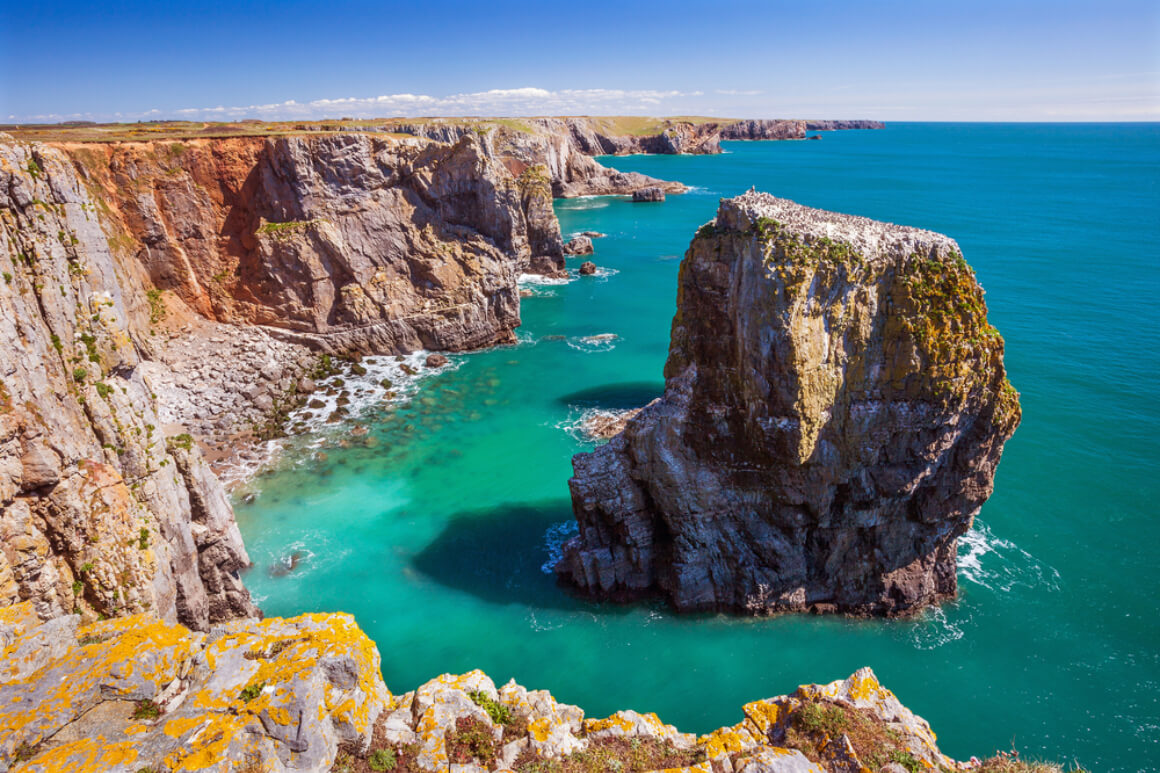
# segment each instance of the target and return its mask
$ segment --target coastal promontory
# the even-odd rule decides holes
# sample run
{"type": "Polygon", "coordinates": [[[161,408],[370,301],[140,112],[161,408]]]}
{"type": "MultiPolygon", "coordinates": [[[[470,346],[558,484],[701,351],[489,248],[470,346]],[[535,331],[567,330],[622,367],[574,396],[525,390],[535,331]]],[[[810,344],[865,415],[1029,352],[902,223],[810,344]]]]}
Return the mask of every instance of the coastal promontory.
{"type": "Polygon", "coordinates": [[[988,322],[983,292],[953,239],[935,233],[812,209],[764,194],[751,192],[722,202],[716,218],[697,232],[681,264],[663,397],[646,406],[609,444],[573,458],[572,504],[580,529],[556,568],[563,579],[589,596],[625,600],[659,593],[681,611],[720,610],[754,614],[802,611],[894,616],[956,595],[955,546],[990,493],[1002,449],[1020,421],[1018,395],[1004,374],[1002,337],[988,322]]]}

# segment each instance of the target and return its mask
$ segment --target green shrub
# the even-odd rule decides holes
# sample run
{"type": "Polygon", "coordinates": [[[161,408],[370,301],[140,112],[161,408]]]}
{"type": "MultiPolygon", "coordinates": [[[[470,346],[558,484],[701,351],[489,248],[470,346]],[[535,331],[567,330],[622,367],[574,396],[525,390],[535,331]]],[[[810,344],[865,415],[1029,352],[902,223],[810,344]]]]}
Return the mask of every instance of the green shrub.
{"type": "Polygon", "coordinates": [[[395,769],[397,763],[395,751],[388,749],[380,749],[371,753],[367,760],[368,766],[374,771],[390,771],[395,769]]]}
{"type": "Polygon", "coordinates": [[[161,709],[153,700],[141,700],[136,702],[132,717],[134,719],[155,719],[161,715],[161,709]]]}
{"type": "Polygon", "coordinates": [[[472,691],[468,693],[471,700],[483,709],[495,724],[506,725],[511,724],[512,720],[512,714],[509,708],[501,703],[491,698],[487,693],[480,691],[472,691]]]}

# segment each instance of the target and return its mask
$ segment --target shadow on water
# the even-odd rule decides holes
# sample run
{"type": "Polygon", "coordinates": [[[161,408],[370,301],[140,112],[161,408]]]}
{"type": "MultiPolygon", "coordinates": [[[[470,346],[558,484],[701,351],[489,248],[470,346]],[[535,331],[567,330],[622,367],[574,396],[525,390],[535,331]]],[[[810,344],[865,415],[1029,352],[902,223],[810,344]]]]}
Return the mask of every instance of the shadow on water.
{"type": "Polygon", "coordinates": [[[564,405],[590,405],[612,409],[623,409],[641,407],[664,393],[664,384],[661,380],[654,382],[631,382],[601,385],[563,395],[556,399],[564,405]]]}
{"type": "Polygon", "coordinates": [[[412,559],[415,569],[440,584],[471,594],[487,602],[501,604],[515,603],[541,609],[584,610],[606,614],[626,614],[630,608],[619,605],[592,603],[576,597],[556,583],[555,575],[543,572],[541,568],[549,559],[548,530],[573,519],[570,503],[566,500],[551,500],[546,502],[507,504],[488,509],[465,512],[453,517],[440,535],[412,559]]]}

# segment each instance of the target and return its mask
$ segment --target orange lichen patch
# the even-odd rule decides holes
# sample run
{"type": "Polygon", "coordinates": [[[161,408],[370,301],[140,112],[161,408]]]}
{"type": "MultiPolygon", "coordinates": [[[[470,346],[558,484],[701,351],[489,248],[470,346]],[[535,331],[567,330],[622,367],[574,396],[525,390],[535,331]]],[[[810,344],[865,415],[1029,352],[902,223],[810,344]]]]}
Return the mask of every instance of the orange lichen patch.
{"type": "Polygon", "coordinates": [[[29,769],[33,770],[42,769],[46,771],[74,771],[78,773],[101,773],[119,766],[128,766],[137,761],[138,753],[133,742],[127,741],[108,744],[102,736],[95,738],[86,738],[54,747],[39,754],[29,761],[29,769]]]}
{"type": "Polygon", "coordinates": [[[30,628],[40,624],[31,602],[26,601],[0,608],[0,626],[11,627],[15,637],[21,636],[30,628]]]}
{"type": "Polygon", "coordinates": [[[33,723],[59,725],[86,709],[97,696],[109,697],[110,691],[123,694],[154,693],[177,676],[181,661],[188,657],[188,630],[180,626],[167,624],[155,618],[140,615],[99,622],[79,630],[80,637],[110,637],[101,647],[71,647],[66,654],[26,681],[28,692],[8,710],[0,710],[0,737],[18,732],[33,723]],[[61,677],[46,684],[55,673],[61,677]],[[47,670],[52,673],[49,678],[41,678],[47,670]]]}
{"type": "Polygon", "coordinates": [[[754,739],[747,726],[746,721],[731,727],[723,727],[699,738],[696,743],[702,747],[710,760],[728,754],[748,750],[758,745],[758,741],[754,739]]]}
{"type": "Polygon", "coordinates": [[[783,718],[783,707],[774,701],[768,700],[763,700],[746,704],[743,708],[745,715],[755,726],[761,734],[765,734],[783,718]]]}
{"type": "Polygon", "coordinates": [[[554,724],[552,718],[548,717],[541,717],[532,721],[529,725],[528,730],[531,737],[535,740],[542,743],[547,741],[551,733],[554,724]]]}
{"type": "MultiPolygon", "coordinates": [[[[626,733],[631,732],[634,728],[635,724],[620,712],[618,712],[604,719],[589,719],[584,721],[584,729],[585,733],[590,734],[606,730],[615,729],[619,729],[626,733]]],[[[657,720],[659,725],[659,719],[655,713],[650,716],[657,720]]]]}

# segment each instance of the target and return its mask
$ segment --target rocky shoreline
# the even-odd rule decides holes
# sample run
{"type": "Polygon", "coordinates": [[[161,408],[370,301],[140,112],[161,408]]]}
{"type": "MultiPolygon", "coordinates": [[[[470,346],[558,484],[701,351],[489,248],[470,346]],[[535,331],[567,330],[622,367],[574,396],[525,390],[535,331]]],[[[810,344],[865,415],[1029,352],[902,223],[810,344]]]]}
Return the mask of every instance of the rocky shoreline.
{"type": "Polygon", "coordinates": [[[1023,771],[1001,759],[958,762],[941,753],[928,723],[912,713],[866,668],[833,683],[804,685],[792,693],[745,704],[739,723],[699,735],[680,731],[654,715],[624,709],[606,718],[587,718],[582,708],[558,702],[548,691],[526,689],[513,680],[499,687],[482,671],[440,676],[407,693],[393,695],[380,675],[381,654],[349,615],[313,614],[286,619],[236,620],[200,634],[145,614],[85,624],[72,615],[42,621],[27,601],[0,610],[0,768],[40,773],[65,770],[135,773],[142,771],[337,771],[391,770],[433,773],[620,771],[626,773],[845,773],[849,771],[1023,771]]]}
{"type": "MultiPolygon", "coordinates": [[[[249,561],[227,497],[209,462],[281,431],[293,410],[342,417],[342,386],[332,376],[367,356],[413,356],[421,350],[468,351],[516,340],[521,274],[560,275],[565,248],[552,207],[552,196],[685,190],[683,185],[605,169],[591,155],[624,152],[713,152],[720,128],[676,123],[655,134],[610,135],[578,119],[537,119],[532,130],[493,125],[470,131],[423,128],[412,135],[332,133],[147,142],[30,144],[0,134],[0,248],[6,256],[0,300],[0,663],[0,769],[38,770],[367,769],[371,753],[395,754],[402,770],[545,770],[538,764],[596,752],[616,755],[649,743],[659,765],[702,771],[843,770],[900,759],[961,770],[926,741],[920,719],[911,727],[869,674],[761,704],[740,725],[696,739],[632,711],[594,722],[543,694],[510,685],[499,690],[481,673],[442,678],[404,696],[391,696],[378,672],[380,654],[349,617],[328,614],[262,621],[239,576],[249,561]],[[882,704],[894,713],[865,721],[907,726],[916,736],[879,748],[809,732],[790,738],[794,712],[818,701],[837,704],[851,729],[882,704]],[[465,719],[476,733],[466,759],[458,739],[465,719]],[[491,710],[517,718],[513,736],[491,710]],[[475,753],[489,734],[498,745],[494,754],[475,753]]],[[[655,408],[615,419],[633,427],[655,408]]],[[[620,426],[591,427],[598,436],[620,426]]]]}

